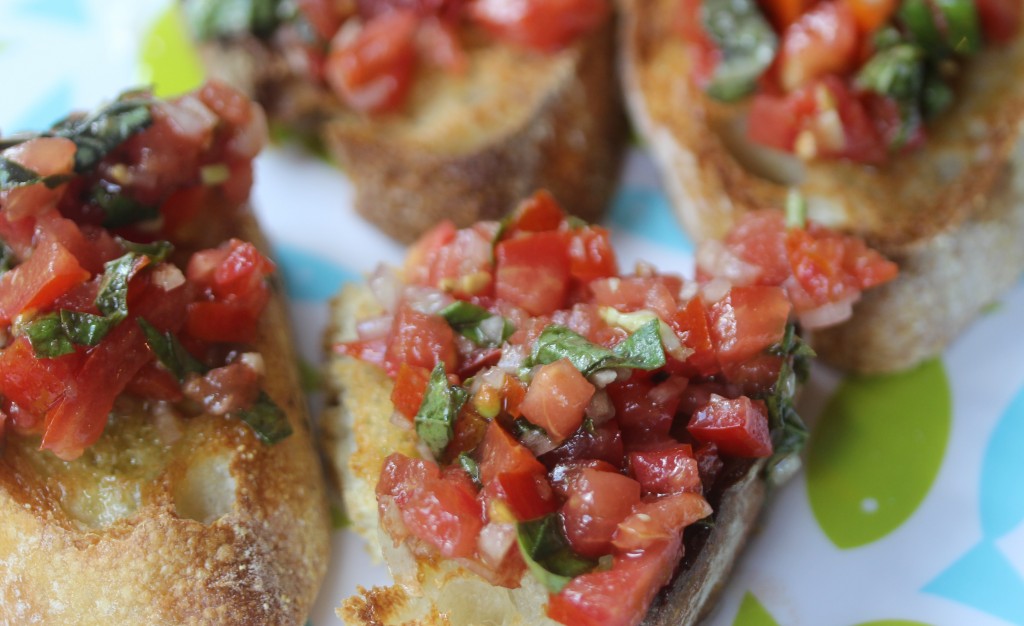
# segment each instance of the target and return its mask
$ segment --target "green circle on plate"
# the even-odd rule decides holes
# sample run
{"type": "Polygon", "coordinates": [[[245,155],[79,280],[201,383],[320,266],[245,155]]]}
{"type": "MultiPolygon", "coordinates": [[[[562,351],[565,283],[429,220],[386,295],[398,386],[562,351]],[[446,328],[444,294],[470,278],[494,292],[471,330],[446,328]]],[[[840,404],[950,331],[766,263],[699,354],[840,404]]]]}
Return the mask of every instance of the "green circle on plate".
{"type": "Polygon", "coordinates": [[[778,622],[772,616],[753,593],[748,591],[743,597],[732,626],[779,626],[778,622]]]}
{"type": "Polygon", "coordinates": [[[837,547],[847,549],[862,546],[877,541],[903,524],[914,512],[926,496],[940,468],[950,431],[951,403],[949,383],[941,361],[935,358],[910,371],[893,375],[846,378],[830,400],[811,436],[808,454],[807,483],[811,507],[822,530],[837,547]]]}
{"type": "Polygon", "coordinates": [[[140,72],[142,81],[153,85],[155,96],[168,97],[179,95],[194,89],[201,85],[204,79],[204,72],[200,58],[186,30],[182,15],[177,7],[177,3],[173,3],[164,10],[146,33],[143,39],[140,57],[140,72]]]}

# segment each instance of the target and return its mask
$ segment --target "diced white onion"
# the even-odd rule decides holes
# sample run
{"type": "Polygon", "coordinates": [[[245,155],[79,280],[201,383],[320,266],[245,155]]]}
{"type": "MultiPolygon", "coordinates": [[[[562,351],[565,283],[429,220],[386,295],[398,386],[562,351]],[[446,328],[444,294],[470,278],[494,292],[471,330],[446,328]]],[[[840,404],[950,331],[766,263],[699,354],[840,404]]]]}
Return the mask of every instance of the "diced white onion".
{"type": "Polygon", "coordinates": [[[615,408],[608,394],[605,390],[601,389],[594,394],[585,410],[585,413],[597,426],[611,419],[615,414],[615,408]]]}
{"type": "Polygon", "coordinates": [[[244,352],[239,357],[237,361],[260,376],[265,375],[265,362],[262,354],[258,352],[244,352]]]}
{"type": "Polygon", "coordinates": [[[503,350],[500,358],[496,366],[505,372],[516,375],[528,355],[526,346],[520,345],[506,345],[503,350]]]}
{"type": "Polygon", "coordinates": [[[663,347],[667,353],[675,359],[681,362],[685,361],[695,350],[683,345],[671,327],[663,321],[659,320],[659,333],[663,347]]]}
{"type": "Polygon", "coordinates": [[[481,529],[478,540],[478,546],[481,558],[486,565],[496,569],[502,562],[515,542],[516,538],[516,532],[514,524],[490,522],[481,529]]]}
{"type": "Polygon", "coordinates": [[[389,315],[380,316],[359,321],[357,324],[357,331],[358,335],[361,340],[370,340],[385,337],[389,334],[393,321],[393,316],[389,315]]]}
{"type": "Polygon", "coordinates": [[[484,337],[491,343],[496,345],[502,343],[502,336],[504,329],[504,319],[496,314],[480,322],[479,328],[484,337]]]}
{"type": "Polygon", "coordinates": [[[250,118],[246,126],[238,130],[231,138],[226,146],[227,152],[241,160],[246,160],[254,158],[268,142],[269,135],[267,121],[263,110],[260,106],[254,105],[250,107],[251,113],[250,118]]]}
{"type": "Polygon", "coordinates": [[[616,381],[618,377],[616,370],[612,369],[606,369],[597,371],[589,377],[589,381],[598,389],[602,389],[608,385],[616,381]]]}
{"type": "Polygon", "coordinates": [[[166,292],[174,289],[182,285],[186,282],[186,278],[178,267],[169,263],[161,263],[155,267],[151,274],[154,285],[166,292]]]}
{"type": "Polygon", "coordinates": [[[727,280],[720,278],[715,278],[703,285],[701,292],[701,297],[705,303],[710,304],[717,302],[724,298],[733,285],[727,280]]]}
{"type": "Polygon", "coordinates": [[[696,258],[698,267],[712,276],[728,280],[733,284],[742,286],[753,284],[763,272],[760,268],[741,259],[718,240],[707,240],[698,247],[696,258]]]}
{"type": "Polygon", "coordinates": [[[409,286],[405,288],[403,296],[405,301],[410,307],[419,312],[429,315],[436,315],[455,300],[451,296],[437,289],[419,286],[409,286]]]}
{"type": "Polygon", "coordinates": [[[218,121],[216,114],[207,107],[194,95],[187,95],[176,101],[164,101],[154,106],[159,106],[177,135],[195,140],[199,143],[204,142],[211,134],[218,121]]]}
{"type": "Polygon", "coordinates": [[[369,277],[368,282],[369,287],[379,304],[387,311],[394,312],[398,305],[404,285],[394,267],[384,264],[379,264],[369,277]]]}
{"type": "Polygon", "coordinates": [[[841,301],[826,304],[811,310],[803,312],[799,314],[799,320],[802,326],[808,330],[827,327],[836,325],[848,319],[852,316],[852,306],[859,296],[845,299],[841,301]]]}
{"type": "Polygon", "coordinates": [[[540,431],[532,430],[527,430],[520,441],[527,448],[536,456],[540,456],[558,447],[553,441],[540,431]]]}
{"type": "Polygon", "coordinates": [[[390,424],[402,430],[407,431],[412,430],[412,424],[406,416],[396,410],[392,412],[390,419],[390,424]]]}

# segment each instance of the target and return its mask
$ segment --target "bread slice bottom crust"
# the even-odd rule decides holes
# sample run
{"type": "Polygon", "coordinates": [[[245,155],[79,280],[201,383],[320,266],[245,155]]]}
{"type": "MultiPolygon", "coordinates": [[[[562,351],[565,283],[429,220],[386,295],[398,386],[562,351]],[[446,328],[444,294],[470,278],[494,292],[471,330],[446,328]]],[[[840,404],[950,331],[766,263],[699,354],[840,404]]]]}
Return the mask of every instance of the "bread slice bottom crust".
{"type": "MultiPolygon", "coordinates": [[[[345,600],[337,612],[348,624],[371,626],[465,626],[474,625],[519,626],[556,624],[545,617],[548,591],[527,572],[517,590],[495,586],[454,561],[419,557],[404,544],[395,545],[379,526],[375,486],[385,459],[394,451],[418,458],[415,432],[392,422],[391,381],[381,369],[347,356],[335,355],[330,360],[327,377],[328,407],[322,420],[325,452],[343,492],[344,501],[353,529],[365,540],[372,555],[384,558],[396,583],[392,586],[360,590],[359,594],[345,600]]],[[[670,585],[658,595],[644,623],[649,626],[676,626],[693,624],[712,607],[751,530],[755,527],[767,489],[761,477],[764,462],[743,462],[729,465],[708,498],[715,510],[715,523],[710,530],[692,527],[686,533],[686,554],[670,585]]],[[[356,322],[383,312],[367,288],[348,284],[333,302],[326,340],[329,355],[331,345],[356,338],[356,322]]]]}
{"type": "Polygon", "coordinates": [[[1009,79],[1024,75],[1024,36],[1009,45],[987,51],[969,64],[958,84],[958,98],[953,108],[931,126],[925,147],[877,167],[841,162],[799,164],[795,159],[748,145],[738,148],[743,127],[735,125],[742,108],[712,101],[687,79],[690,58],[684,43],[671,27],[678,4],[669,0],[620,0],[620,72],[632,121],[646,140],[682,223],[697,240],[721,237],[742,212],[782,206],[788,185],[777,180],[787,178],[807,196],[812,219],[860,236],[899,263],[901,274],[895,281],[865,294],[849,322],[815,335],[812,342],[825,362],[860,374],[898,371],[940,354],[958,333],[1024,271],[1024,251],[1019,243],[1024,235],[1024,81],[1009,79]]]}
{"type": "MultiPolygon", "coordinates": [[[[312,444],[306,402],[298,380],[286,313],[279,297],[274,296],[265,311],[256,343],[265,360],[264,389],[287,414],[294,434],[272,447],[258,441],[250,428],[236,419],[206,415],[185,417],[136,402],[120,400],[101,440],[69,464],[38,450],[38,441],[8,435],[0,456],[0,624],[106,625],[111,624],[211,625],[304,624],[327,568],[329,527],[322,471],[312,444]]],[[[262,241],[248,210],[229,216],[231,234],[256,242],[262,241]]]]}

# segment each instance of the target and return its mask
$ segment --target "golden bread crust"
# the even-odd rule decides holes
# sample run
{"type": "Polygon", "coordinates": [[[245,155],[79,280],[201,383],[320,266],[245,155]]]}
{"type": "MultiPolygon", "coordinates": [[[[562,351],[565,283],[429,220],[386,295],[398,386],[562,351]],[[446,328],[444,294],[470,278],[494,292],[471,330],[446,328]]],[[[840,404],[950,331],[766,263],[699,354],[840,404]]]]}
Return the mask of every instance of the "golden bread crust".
{"type": "MultiPolygon", "coordinates": [[[[297,378],[285,311],[279,297],[273,298],[264,314],[257,343],[266,363],[265,390],[286,413],[294,433],[273,447],[259,442],[249,427],[234,419],[204,415],[186,418],[121,400],[101,440],[76,461],[66,463],[37,450],[38,442],[10,436],[4,442],[0,463],[0,624],[303,624],[326,571],[329,528],[321,469],[312,445],[306,403],[297,378]]],[[[235,235],[259,240],[254,221],[248,212],[238,214],[235,235]]]]}

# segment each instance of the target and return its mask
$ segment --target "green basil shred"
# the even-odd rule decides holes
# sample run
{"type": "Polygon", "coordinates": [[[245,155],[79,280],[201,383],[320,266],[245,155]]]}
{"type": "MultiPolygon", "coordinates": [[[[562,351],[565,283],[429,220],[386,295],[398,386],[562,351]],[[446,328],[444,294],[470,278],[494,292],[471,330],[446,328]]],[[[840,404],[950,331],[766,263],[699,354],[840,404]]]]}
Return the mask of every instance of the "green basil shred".
{"type": "Polygon", "coordinates": [[[564,358],[568,359],[583,375],[588,376],[599,370],[618,367],[648,370],[655,370],[665,365],[666,359],[660,336],[660,321],[653,318],[612,350],[592,343],[585,338],[564,326],[552,325],[546,327],[538,338],[526,366],[549,364],[564,358]]]}
{"type": "Polygon", "coordinates": [[[776,55],[779,43],[777,36],[755,0],[705,0],[701,6],[700,17],[703,28],[722,55],[722,59],[716,69],[706,90],[711,97],[724,101],[735,101],[749,94],[755,89],[757,81],[771,64],[776,55]]]}
{"type": "Polygon", "coordinates": [[[440,313],[454,330],[480,347],[487,348],[494,348],[499,346],[515,332],[515,328],[509,320],[502,318],[502,323],[500,336],[495,336],[486,332],[482,327],[483,322],[499,316],[491,313],[483,308],[468,302],[458,300],[443,309],[440,313]]]}
{"type": "Polygon", "coordinates": [[[440,458],[448,444],[454,436],[454,424],[460,410],[468,397],[468,392],[459,385],[449,385],[444,365],[440,361],[432,371],[421,405],[416,414],[414,420],[416,431],[419,437],[427,446],[436,458],[440,458]]]}
{"type": "Polygon", "coordinates": [[[147,344],[158,360],[166,369],[176,377],[179,382],[183,382],[189,373],[204,374],[208,369],[204,364],[190,354],[173,333],[169,331],[161,332],[141,316],[135,319],[143,331],[147,344]]]}
{"type": "Polygon", "coordinates": [[[285,414],[274,402],[265,391],[261,390],[258,398],[252,407],[236,411],[232,415],[248,425],[262,442],[269,445],[276,444],[291,435],[293,431],[285,414]]]}
{"type": "Polygon", "coordinates": [[[523,558],[531,572],[552,593],[558,593],[574,577],[593,570],[598,564],[597,560],[584,557],[574,552],[570,547],[557,512],[535,520],[517,523],[517,542],[523,558]]]}
{"type": "Polygon", "coordinates": [[[770,479],[775,475],[774,471],[783,461],[800,454],[808,436],[807,428],[794,407],[798,383],[804,382],[809,374],[810,360],[816,354],[799,336],[794,323],[789,323],[782,340],[768,349],[768,353],[782,357],[782,364],[778,378],[770,393],[763,397],[769,412],[769,424],[774,451],[765,468],[766,476],[770,479]]]}

